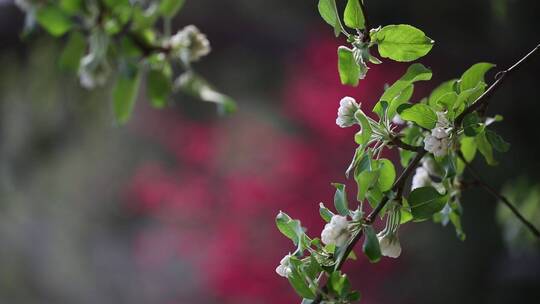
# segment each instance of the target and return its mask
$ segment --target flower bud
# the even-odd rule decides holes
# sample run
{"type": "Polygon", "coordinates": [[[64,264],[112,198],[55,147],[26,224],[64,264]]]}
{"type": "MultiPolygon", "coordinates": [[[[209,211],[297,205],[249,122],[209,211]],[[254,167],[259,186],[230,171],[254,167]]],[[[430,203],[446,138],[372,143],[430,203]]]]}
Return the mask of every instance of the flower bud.
{"type": "Polygon", "coordinates": [[[397,234],[389,233],[383,234],[379,233],[377,236],[379,241],[380,250],[382,255],[385,256],[393,258],[398,258],[400,255],[402,250],[399,241],[397,234]]]}
{"type": "Polygon", "coordinates": [[[280,262],[280,265],[277,266],[276,270],[275,270],[277,274],[283,277],[287,277],[291,274],[292,270],[290,267],[290,255],[285,255],[280,262]]]}
{"type": "Polygon", "coordinates": [[[210,44],[207,38],[196,26],[192,25],[188,25],[174,35],[170,37],[169,44],[172,49],[174,53],[178,54],[181,58],[183,60],[190,62],[198,61],[200,58],[209,54],[211,49],[210,44]]]}
{"type": "Polygon", "coordinates": [[[342,128],[349,127],[357,123],[354,115],[361,106],[356,102],[354,98],[348,96],[341,99],[340,104],[337,115],[336,124],[342,128]]]}

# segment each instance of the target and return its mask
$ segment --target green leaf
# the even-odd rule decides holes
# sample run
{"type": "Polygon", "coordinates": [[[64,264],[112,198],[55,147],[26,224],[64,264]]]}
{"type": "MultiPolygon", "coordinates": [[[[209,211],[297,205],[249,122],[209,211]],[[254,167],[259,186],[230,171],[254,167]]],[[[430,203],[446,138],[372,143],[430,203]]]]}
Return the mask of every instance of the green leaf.
{"type": "Polygon", "coordinates": [[[172,75],[171,71],[165,66],[160,69],[152,69],[148,72],[147,79],[147,89],[150,101],[153,106],[157,108],[161,108],[165,107],[167,103],[167,99],[172,91],[172,81],[171,77],[172,75]]]}
{"type": "Polygon", "coordinates": [[[399,25],[388,25],[375,32],[371,36],[372,42],[377,44],[379,53],[382,57],[391,59],[402,62],[407,62],[415,60],[427,54],[433,46],[434,42],[431,38],[427,37],[422,31],[410,25],[401,24],[399,25]]]}
{"type": "Polygon", "coordinates": [[[341,273],[340,271],[334,271],[330,276],[328,281],[328,285],[333,292],[337,295],[341,297],[345,296],[346,294],[347,296],[350,291],[350,284],[348,279],[346,275],[341,273]]]}
{"type": "Polygon", "coordinates": [[[470,89],[474,88],[481,82],[485,82],[484,75],[485,77],[485,73],[495,66],[494,64],[482,62],[475,64],[465,71],[462,76],[459,84],[460,92],[470,89]]]}
{"type": "Polygon", "coordinates": [[[309,287],[307,283],[304,278],[304,274],[300,272],[298,268],[293,266],[292,268],[291,266],[291,273],[288,277],[289,282],[299,296],[309,299],[313,299],[315,298],[315,294],[309,287]]]}
{"type": "Polygon", "coordinates": [[[323,203],[321,202],[319,205],[319,212],[322,219],[326,222],[330,222],[332,217],[334,216],[334,213],[329,210],[329,209],[325,207],[323,203]]]}
{"type": "Polygon", "coordinates": [[[432,72],[420,63],[416,63],[409,66],[405,74],[399,79],[390,86],[385,91],[373,109],[373,111],[379,115],[379,117],[382,117],[382,101],[389,102],[389,107],[387,112],[390,119],[395,115],[395,112],[401,101],[402,101],[400,96],[398,101],[393,101],[402,94],[410,94],[408,92],[404,92],[405,90],[413,90],[410,87],[412,84],[418,81],[423,81],[430,80],[432,76],[432,72]]]}
{"type": "Polygon", "coordinates": [[[39,24],[48,32],[52,35],[56,37],[60,36],[64,34],[71,29],[73,24],[69,16],[63,11],[59,8],[53,5],[47,5],[40,8],[37,12],[36,18],[39,24]]]}
{"type": "Polygon", "coordinates": [[[487,138],[486,132],[482,131],[475,137],[476,141],[477,147],[480,152],[484,157],[488,165],[494,166],[498,164],[498,163],[494,158],[493,153],[493,149],[491,144],[487,138]]]}
{"type": "Polygon", "coordinates": [[[128,66],[125,70],[120,73],[112,92],[114,112],[118,123],[122,124],[127,122],[131,116],[137,96],[141,78],[139,69],[135,66],[128,66]]]}
{"type": "Polygon", "coordinates": [[[368,192],[372,186],[376,184],[379,175],[379,171],[378,170],[370,171],[363,171],[358,173],[355,169],[355,180],[357,183],[358,190],[357,193],[357,199],[360,203],[361,202],[365,199],[368,192]]]}
{"type": "Polygon", "coordinates": [[[460,148],[462,153],[464,157],[467,162],[471,162],[474,158],[476,154],[477,148],[476,142],[474,138],[470,137],[463,137],[460,142],[460,148]]]}
{"type": "Polygon", "coordinates": [[[378,180],[378,185],[379,189],[383,192],[385,192],[391,189],[395,180],[396,176],[396,172],[395,168],[393,164],[390,160],[386,159],[380,159],[379,161],[378,159],[379,168],[380,172],[378,180]]]}
{"type": "Polygon", "coordinates": [[[372,130],[371,125],[368,119],[365,115],[361,110],[358,110],[355,114],[355,116],[356,120],[360,123],[361,129],[360,131],[356,133],[355,138],[355,142],[360,145],[364,145],[368,143],[370,139],[372,134],[372,130]]]}
{"type": "Polygon", "coordinates": [[[412,216],[410,205],[409,207],[408,201],[404,198],[402,198],[402,202],[400,210],[400,224],[404,224],[412,220],[413,218],[413,214],[412,216]]]}
{"type": "Polygon", "coordinates": [[[63,50],[59,60],[59,65],[61,69],[69,70],[74,72],[78,70],[80,61],[84,54],[86,49],[86,42],[84,37],[81,33],[77,31],[73,31],[70,36],[66,45],[63,50]]]}
{"type": "Polygon", "coordinates": [[[169,18],[171,18],[175,16],[179,11],[181,9],[185,2],[185,0],[161,0],[159,7],[159,10],[161,14],[169,18]]]}
{"type": "Polygon", "coordinates": [[[405,109],[400,112],[400,116],[403,120],[415,122],[418,125],[424,128],[429,129],[433,129],[437,122],[437,115],[428,105],[424,104],[414,104],[413,106],[405,109]]]}
{"type": "Polygon", "coordinates": [[[278,230],[284,235],[291,240],[292,240],[295,245],[298,245],[301,237],[304,233],[299,220],[294,220],[285,213],[280,211],[275,219],[278,230]]]}
{"type": "Polygon", "coordinates": [[[507,142],[500,136],[493,131],[489,130],[486,130],[486,137],[487,139],[494,149],[500,152],[506,152],[510,149],[510,144],[507,142]]]}
{"type": "Polygon", "coordinates": [[[451,79],[453,80],[446,81],[442,83],[431,92],[428,99],[428,104],[433,107],[437,107],[437,101],[443,96],[449,93],[456,93],[454,89],[457,81],[457,79],[451,79]]]}
{"type": "Polygon", "coordinates": [[[344,184],[336,183],[331,184],[336,188],[336,191],[334,197],[334,205],[339,214],[346,216],[350,214],[349,208],[348,207],[348,203],[347,196],[344,184]]]}
{"type": "Polygon", "coordinates": [[[475,112],[471,112],[473,113],[468,114],[464,117],[463,122],[464,133],[466,136],[473,137],[483,130],[483,128],[481,124],[481,120],[477,113],[475,112]]]}
{"type": "Polygon", "coordinates": [[[82,10],[83,6],[83,0],[60,0],[59,3],[61,9],[71,15],[74,15],[82,10]]]}
{"type": "Polygon", "coordinates": [[[324,20],[326,22],[334,28],[334,33],[337,37],[342,30],[343,30],[337,9],[336,5],[335,0],[319,0],[318,5],[318,9],[321,16],[324,20]]]}
{"type": "Polygon", "coordinates": [[[344,24],[350,28],[359,29],[365,29],[365,20],[361,6],[359,0],[348,0],[344,13],[344,24]]]}
{"type": "Polygon", "coordinates": [[[342,84],[346,85],[357,86],[359,82],[360,76],[360,68],[358,64],[354,58],[354,55],[352,50],[344,46],[340,46],[338,49],[338,68],[340,79],[342,84]]]}
{"type": "Polygon", "coordinates": [[[203,78],[197,74],[191,71],[189,71],[181,75],[176,81],[175,86],[179,87],[182,91],[203,101],[212,102],[218,105],[218,108],[221,113],[228,114],[234,112],[236,109],[236,105],[233,99],[228,96],[221,93],[216,90],[203,78]]]}
{"type": "Polygon", "coordinates": [[[410,194],[408,198],[408,202],[411,208],[411,212],[415,220],[424,220],[430,218],[434,214],[438,212],[443,208],[446,203],[446,196],[442,195],[438,192],[432,187],[421,187],[413,190],[410,194]]]}
{"type": "Polygon", "coordinates": [[[373,228],[369,226],[364,227],[364,232],[365,236],[363,245],[362,247],[363,251],[368,258],[371,263],[377,263],[381,258],[381,253],[378,239],[373,228]]]}

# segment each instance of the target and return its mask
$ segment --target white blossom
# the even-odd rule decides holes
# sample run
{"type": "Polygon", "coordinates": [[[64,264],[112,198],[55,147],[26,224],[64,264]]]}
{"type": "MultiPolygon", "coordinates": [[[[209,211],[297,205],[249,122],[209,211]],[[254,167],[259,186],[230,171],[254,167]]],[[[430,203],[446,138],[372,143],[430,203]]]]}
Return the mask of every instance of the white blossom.
{"type": "Polygon", "coordinates": [[[178,31],[175,35],[171,36],[169,43],[174,52],[180,55],[181,58],[190,62],[198,61],[200,58],[209,54],[211,50],[210,43],[205,34],[201,33],[197,27],[193,25],[189,25],[178,31]]]}
{"type": "Polygon", "coordinates": [[[432,184],[432,181],[429,175],[429,172],[423,167],[418,167],[412,179],[412,181],[411,190],[415,190],[414,189],[428,186],[432,184]]]}
{"type": "Polygon", "coordinates": [[[449,137],[449,130],[442,127],[437,127],[433,129],[431,135],[437,138],[437,139],[441,139],[449,137]]]}
{"type": "Polygon", "coordinates": [[[421,163],[423,168],[427,171],[429,175],[437,175],[437,166],[433,158],[429,157],[424,157],[421,163]]]}
{"type": "Polygon", "coordinates": [[[400,256],[402,250],[397,235],[397,233],[380,233],[377,235],[379,242],[380,249],[382,255],[387,257],[396,258],[400,256]]]}
{"type": "Polygon", "coordinates": [[[326,224],[321,234],[321,239],[324,244],[328,245],[332,244],[339,247],[345,245],[350,237],[351,234],[348,227],[349,222],[345,216],[337,215],[333,215],[330,222],[326,224]]]}
{"type": "Polygon", "coordinates": [[[103,86],[106,82],[108,78],[110,72],[110,68],[108,64],[104,61],[98,62],[95,56],[91,53],[83,57],[81,60],[78,72],[80,82],[81,86],[87,89],[92,89],[98,86],[103,86]]]}
{"type": "Polygon", "coordinates": [[[392,123],[396,124],[397,125],[404,125],[405,123],[405,122],[401,117],[399,114],[395,114],[393,118],[392,119],[392,123]]]}
{"type": "Polygon", "coordinates": [[[277,266],[276,270],[275,270],[277,274],[283,277],[287,277],[291,274],[292,270],[290,266],[290,255],[285,255],[280,262],[280,265],[277,266]]]}
{"type": "Polygon", "coordinates": [[[336,124],[342,128],[349,127],[355,124],[356,122],[354,115],[360,106],[354,98],[347,96],[341,99],[339,108],[337,113],[336,124]]]}
{"type": "Polygon", "coordinates": [[[429,135],[424,138],[424,148],[425,150],[434,154],[434,156],[439,157],[444,156],[448,153],[449,145],[450,143],[449,138],[442,138],[440,139],[433,135],[429,135]]]}

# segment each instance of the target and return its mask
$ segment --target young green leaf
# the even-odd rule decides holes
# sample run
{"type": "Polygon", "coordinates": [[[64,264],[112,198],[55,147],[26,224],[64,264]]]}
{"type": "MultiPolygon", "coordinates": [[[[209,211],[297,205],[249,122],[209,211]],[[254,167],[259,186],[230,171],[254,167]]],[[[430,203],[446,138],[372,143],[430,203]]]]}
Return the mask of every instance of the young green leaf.
{"type": "Polygon", "coordinates": [[[342,84],[346,85],[357,86],[359,82],[361,72],[360,67],[356,61],[352,50],[344,46],[340,46],[338,49],[338,68],[340,79],[342,84]]]}
{"type": "Polygon", "coordinates": [[[318,5],[318,9],[321,16],[324,20],[326,22],[334,28],[334,32],[337,37],[342,30],[343,30],[337,9],[335,0],[319,0],[318,5]]]}
{"type": "Polygon", "coordinates": [[[442,83],[433,90],[429,96],[428,100],[428,104],[433,107],[437,107],[437,102],[442,96],[447,94],[450,93],[456,93],[455,91],[455,87],[457,80],[458,79],[451,79],[453,80],[446,81],[442,83]]]}
{"type": "Polygon", "coordinates": [[[510,149],[510,144],[507,142],[500,136],[493,131],[489,130],[486,130],[486,137],[487,139],[494,149],[500,152],[506,152],[510,149]]]}
{"type": "Polygon", "coordinates": [[[160,0],[159,10],[162,15],[171,18],[175,16],[185,3],[185,0],[162,0],[161,2],[160,0]]]}
{"type": "Polygon", "coordinates": [[[348,203],[347,196],[344,184],[336,183],[331,184],[336,188],[336,191],[334,197],[334,203],[335,207],[339,214],[346,216],[350,214],[349,208],[348,207],[348,203]]]}
{"type": "Polygon", "coordinates": [[[403,120],[410,121],[414,122],[420,126],[427,129],[433,129],[437,122],[437,116],[435,112],[428,105],[424,104],[414,104],[414,105],[403,110],[399,114],[403,120]]]}
{"type": "Polygon", "coordinates": [[[140,84],[141,74],[139,69],[134,66],[130,66],[119,74],[117,81],[112,91],[114,111],[118,123],[122,124],[127,122],[131,116],[137,96],[138,91],[140,84]]]}
{"type": "Polygon", "coordinates": [[[379,53],[382,57],[391,59],[402,62],[407,62],[415,60],[427,54],[433,46],[434,42],[431,38],[427,37],[422,31],[412,26],[403,24],[397,25],[389,25],[384,27],[379,30],[372,33],[371,37],[372,43],[377,43],[379,53]]]}
{"type": "Polygon", "coordinates": [[[416,63],[409,66],[405,74],[390,86],[385,91],[373,109],[373,111],[381,117],[382,111],[382,101],[389,102],[388,112],[387,110],[388,117],[392,118],[396,114],[396,110],[399,105],[404,103],[408,94],[412,94],[412,90],[411,85],[416,82],[430,80],[432,76],[432,71],[419,63],[416,63]],[[402,99],[401,94],[405,94],[402,99]],[[406,91],[410,89],[410,93],[406,91]]]}
{"type": "Polygon", "coordinates": [[[475,137],[478,150],[484,157],[488,165],[494,166],[498,164],[498,162],[494,159],[492,146],[487,137],[485,130],[481,132],[475,137]]]}
{"type": "Polygon", "coordinates": [[[446,203],[446,196],[442,195],[438,192],[432,187],[421,187],[413,190],[410,194],[407,200],[411,208],[411,212],[415,220],[424,220],[430,218],[434,214],[438,212],[443,208],[446,203]]]}
{"type": "Polygon", "coordinates": [[[52,5],[47,5],[38,9],[36,19],[41,26],[48,32],[53,36],[57,37],[62,35],[71,29],[73,24],[71,18],[63,11],[59,7],[52,5]]]}
{"type": "Polygon", "coordinates": [[[391,189],[395,180],[396,176],[396,172],[395,168],[393,164],[390,160],[386,159],[380,159],[378,161],[380,173],[379,176],[377,183],[378,183],[378,188],[383,192],[385,192],[391,189]]]}
{"type": "Polygon", "coordinates": [[[330,222],[332,217],[334,216],[334,213],[329,210],[329,209],[325,207],[323,203],[321,202],[319,205],[319,212],[322,219],[326,222],[330,222]]]}
{"type": "Polygon", "coordinates": [[[368,192],[373,185],[375,185],[379,176],[379,170],[369,171],[364,171],[358,172],[358,170],[355,170],[355,180],[357,184],[358,189],[357,194],[357,200],[360,202],[365,199],[368,192]]]}
{"type": "Polygon", "coordinates": [[[308,284],[307,283],[304,278],[304,274],[298,268],[293,266],[291,270],[292,270],[290,275],[288,277],[289,282],[298,295],[304,298],[310,299],[314,299],[315,297],[315,293],[310,289],[308,284]]]}
{"type": "Polygon", "coordinates": [[[285,213],[280,211],[276,217],[275,220],[279,231],[288,238],[293,241],[294,245],[298,245],[301,237],[304,233],[299,220],[294,220],[285,213]]]}
{"type": "Polygon", "coordinates": [[[355,114],[355,116],[356,120],[360,123],[361,129],[360,131],[356,133],[355,138],[355,142],[360,145],[364,145],[368,143],[371,137],[372,133],[372,129],[369,120],[361,110],[358,110],[355,114]]]}
{"type": "Polygon", "coordinates": [[[150,101],[153,106],[157,108],[161,108],[165,107],[167,103],[167,99],[172,91],[172,81],[171,77],[172,73],[165,67],[159,69],[152,69],[148,72],[147,79],[147,89],[150,101]]]}
{"type": "Polygon", "coordinates": [[[77,31],[73,31],[70,35],[67,43],[63,50],[59,60],[59,64],[60,68],[71,71],[75,72],[78,70],[80,61],[85,52],[86,48],[86,41],[84,37],[81,33],[77,31]]]}
{"type": "Polygon", "coordinates": [[[464,133],[466,136],[473,137],[483,130],[483,126],[481,125],[481,121],[477,113],[473,111],[473,113],[468,114],[464,117],[463,122],[464,133]]]}
{"type": "Polygon", "coordinates": [[[462,153],[464,157],[467,162],[471,162],[474,158],[476,154],[477,148],[476,142],[474,138],[470,137],[463,137],[460,142],[460,148],[462,153]]]}
{"type": "Polygon", "coordinates": [[[470,89],[474,88],[481,82],[485,82],[484,76],[486,72],[496,66],[494,64],[482,62],[475,64],[465,71],[462,76],[459,84],[460,92],[470,89]]]}
{"type": "Polygon", "coordinates": [[[363,12],[359,0],[348,0],[344,13],[344,24],[350,28],[359,29],[365,29],[365,20],[363,12]]]}
{"type": "Polygon", "coordinates": [[[365,234],[364,242],[362,247],[363,251],[368,258],[371,263],[377,263],[381,258],[381,254],[379,242],[374,230],[371,226],[365,226],[364,229],[364,236],[365,234]]]}

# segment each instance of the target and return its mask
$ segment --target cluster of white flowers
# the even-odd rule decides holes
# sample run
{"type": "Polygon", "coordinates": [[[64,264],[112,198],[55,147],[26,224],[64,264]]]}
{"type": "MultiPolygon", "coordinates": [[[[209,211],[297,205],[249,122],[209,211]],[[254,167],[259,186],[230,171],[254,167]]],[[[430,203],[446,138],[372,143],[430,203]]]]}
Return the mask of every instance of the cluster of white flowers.
{"type": "Polygon", "coordinates": [[[276,271],[277,274],[283,277],[288,277],[291,273],[292,271],[290,265],[290,254],[285,256],[284,256],[280,262],[280,265],[277,266],[276,271]]]}
{"type": "Polygon", "coordinates": [[[326,224],[321,234],[321,239],[324,244],[329,245],[334,245],[339,247],[345,245],[349,239],[351,235],[349,228],[349,222],[345,216],[337,215],[333,215],[330,222],[326,224]]]}
{"type": "Polygon", "coordinates": [[[180,56],[183,61],[190,62],[198,61],[200,58],[209,54],[211,50],[210,43],[205,34],[201,33],[197,27],[193,25],[189,25],[178,31],[175,35],[171,36],[169,43],[174,52],[180,56]]]}
{"type": "Polygon", "coordinates": [[[431,130],[431,134],[424,138],[424,149],[429,152],[433,153],[435,156],[440,157],[446,155],[451,144],[450,140],[450,136],[451,126],[444,112],[437,112],[437,116],[438,120],[434,129],[431,130]]]}
{"type": "Polygon", "coordinates": [[[356,122],[354,115],[360,107],[360,103],[359,105],[354,98],[347,96],[341,99],[339,108],[337,113],[336,124],[342,128],[349,127],[355,124],[356,122]]]}

